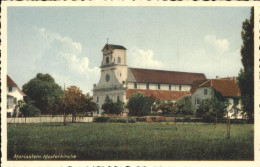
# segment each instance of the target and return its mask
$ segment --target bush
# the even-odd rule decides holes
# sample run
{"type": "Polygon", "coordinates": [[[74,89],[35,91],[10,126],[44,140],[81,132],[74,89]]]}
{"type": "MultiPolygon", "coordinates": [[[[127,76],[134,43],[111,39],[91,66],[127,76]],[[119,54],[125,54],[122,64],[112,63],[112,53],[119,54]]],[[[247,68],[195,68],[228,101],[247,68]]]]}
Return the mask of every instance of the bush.
{"type": "Polygon", "coordinates": [[[21,115],[23,115],[25,117],[36,117],[40,115],[41,111],[31,103],[30,102],[26,104],[22,107],[21,108],[21,115]]]}
{"type": "Polygon", "coordinates": [[[136,121],[136,119],[134,118],[128,118],[128,123],[135,123],[136,121]]]}
{"type": "Polygon", "coordinates": [[[95,119],[94,117],[94,122],[103,122],[118,123],[135,123],[136,121],[136,119],[134,118],[125,118],[109,117],[96,117],[95,119]]]}
{"type": "Polygon", "coordinates": [[[106,122],[111,118],[107,117],[95,117],[93,121],[96,122],[106,122]]]}
{"type": "Polygon", "coordinates": [[[139,122],[146,122],[146,119],[148,118],[144,117],[143,117],[136,118],[136,121],[139,122]]]}

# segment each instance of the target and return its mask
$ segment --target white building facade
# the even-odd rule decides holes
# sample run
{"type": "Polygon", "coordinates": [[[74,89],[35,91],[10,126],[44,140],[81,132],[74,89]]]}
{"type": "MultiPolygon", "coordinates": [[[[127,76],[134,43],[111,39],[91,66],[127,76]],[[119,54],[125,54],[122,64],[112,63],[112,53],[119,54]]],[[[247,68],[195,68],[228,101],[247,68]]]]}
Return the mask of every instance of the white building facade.
{"type": "Polygon", "coordinates": [[[15,82],[7,75],[7,115],[8,117],[13,116],[17,116],[19,111],[14,107],[17,105],[17,104],[19,100],[23,100],[23,98],[25,95],[19,88],[15,82]]]}

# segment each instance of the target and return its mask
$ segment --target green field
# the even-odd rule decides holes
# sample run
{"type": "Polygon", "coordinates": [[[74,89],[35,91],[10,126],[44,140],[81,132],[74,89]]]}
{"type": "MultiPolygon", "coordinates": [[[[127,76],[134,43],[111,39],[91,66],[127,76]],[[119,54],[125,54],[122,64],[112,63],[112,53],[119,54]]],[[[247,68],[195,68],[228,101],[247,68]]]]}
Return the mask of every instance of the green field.
{"type": "Polygon", "coordinates": [[[253,160],[254,158],[254,124],[231,124],[231,138],[227,141],[226,134],[226,124],[217,124],[216,128],[213,124],[200,123],[178,124],[178,129],[176,130],[174,124],[158,123],[145,123],[70,123],[65,128],[62,123],[36,124],[8,124],[8,159],[13,160],[15,155],[76,155],[76,160],[253,160]]]}

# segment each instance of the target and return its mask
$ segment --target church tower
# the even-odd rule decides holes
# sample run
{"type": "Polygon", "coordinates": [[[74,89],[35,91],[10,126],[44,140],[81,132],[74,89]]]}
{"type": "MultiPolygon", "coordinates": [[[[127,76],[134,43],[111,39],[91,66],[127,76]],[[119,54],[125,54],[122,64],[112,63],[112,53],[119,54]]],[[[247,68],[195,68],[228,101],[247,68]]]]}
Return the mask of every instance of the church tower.
{"type": "Polygon", "coordinates": [[[126,87],[127,71],[126,48],[122,46],[118,45],[107,44],[103,47],[102,52],[103,58],[101,64],[100,69],[101,67],[101,76],[98,84],[94,85],[93,92],[94,101],[99,105],[99,109],[96,114],[100,115],[102,111],[101,110],[102,105],[109,99],[110,99],[115,102],[119,100],[126,102],[126,87]]]}

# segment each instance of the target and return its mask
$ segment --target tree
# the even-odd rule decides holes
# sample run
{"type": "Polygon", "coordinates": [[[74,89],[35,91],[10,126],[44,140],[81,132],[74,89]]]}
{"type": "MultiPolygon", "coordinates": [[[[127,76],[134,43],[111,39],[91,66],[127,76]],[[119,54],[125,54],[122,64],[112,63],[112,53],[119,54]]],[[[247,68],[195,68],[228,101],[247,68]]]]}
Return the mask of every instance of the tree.
{"type": "Polygon", "coordinates": [[[114,102],[110,99],[108,100],[103,104],[101,109],[103,109],[105,114],[109,114],[113,115],[113,114],[117,115],[121,114],[124,110],[125,104],[121,101],[120,100],[116,102],[114,102]]]}
{"type": "Polygon", "coordinates": [[[83,113],[84,111],[85,100],[85,96],[82,92],[79,87],[73,86],[71,86],[65,90],[65,97],[63,100],[63,105],[62,110],[64,117],[64,121],[65,121],[64,125],[66,125],[66,117],[68,114],[72,114],[72,122],[75,122],[76,118],[76,115],[79,113],[83,113]]]}
{"type": "Polygon", "coordinates": [[[215,123],[217,118],[223,118],[223,117],[227,112],[227,108],[229,104],[229,102],[218,92],[214,90],[214,94],[212,98],[208,99],[205,99],[201,101],[199,106],[196,112],[196,116],[198,117],[202,117],[205,121],[209,122],[213,122],[211,121],[215,120],[215,123]]]}
{"type": "Polygon", "coordinates": [[[23,91],[27,96],[26,102],[31,100],[34,101],[34,105],[40,110],[42,114],[53,114],[57,111],[54,110],[57,109],[57,105],[60,101],[63,95],[63,93],[62,89],[59,85],[55,83],[55,81],[51,75],[47,74],[38,73],[35,78],[31,79],[30,81],[23,85],[23,91]]]}
{"type": "Polygon", "coordinates": [[[98,107],[96,103],[92,101],[94,99],[88,94],[83,94],[79,87],[73,86],[71,86],[65,90],[65,92],[64,96],[62,100],[59,104],[59,110],[58,108],[59,113],[63,114],[64,120],[64,125],[66,125],[66,119],[67,115],[72,114],[72,122],[76,122],[76,117],[79,116],[83,116],[87,114],[87,112],[91,112],[96,111],[98,107]]]}
{"type": "Polygon", "coordinates": [[[22,115],[25,119],[26,122],[26,117],[35,117],[40,115],[40,110],[36,107],[35,107],[31,101],[23,105],[22,106],[20,109],[20,111],[22,115]]]}
{"type": "Polygon", "coordinates": [[[18,112],[13,115],[17,115],[18,114],[19,115],[21,111],[21,108],[27,104],[22,100],[18,100],[18,101],[15,107],[15,111],[18,112]]]}
{"type": "Polygon", "coordinates": [[[243,22],[242,27],[241,37],[243,41],[240,52],[242,57],[241,62],[242,60],[243,67],[240,71],[238,79],[238,84],[240,88],[241,92],[241,98],[242,108],[244,112],[248,117],[251,122],[254,118],[254,8],[251,8],[251,12],[250,19],[247,19],[243,22]]]}
{"type": "Polygon", "coordinates": [[[129,100],[126,107],[129,111],[129,113],[128,114],[132,116],[140,116],[149,115],[151,111],[151,107],[152,103],[150,99],[142,94],[141,92],[137,92],[132,95],[132,96],[129,100]]]}
{"type": "Polygon", "coordinates": [[[175,105],[178,112],[179,113],[183,115],[190,115],[195,114],[195,108],[192,104],[191,100],[191,96],[184,96],[184,97],[176,101],[175,105]]]}
{"type": "Polygon", "coordinates": [[[158,100],[154,103],[153,103],[152,107],[152,111],[159,112],[157,111],[161,111],[163,115],[173,115],[174,111],[175,111],[175,107],[173,102],[169,101],[162,100],[158,100]]]}
{"type": "Polygon", "coordinates": [[[85,95],[85,100],[84,111],[86,112],[85,114],[91,113],[92,116],[93,114],[93,112],[98,110],[98,104],[93,101],[93,97],[88,94],[85,95]]]}

